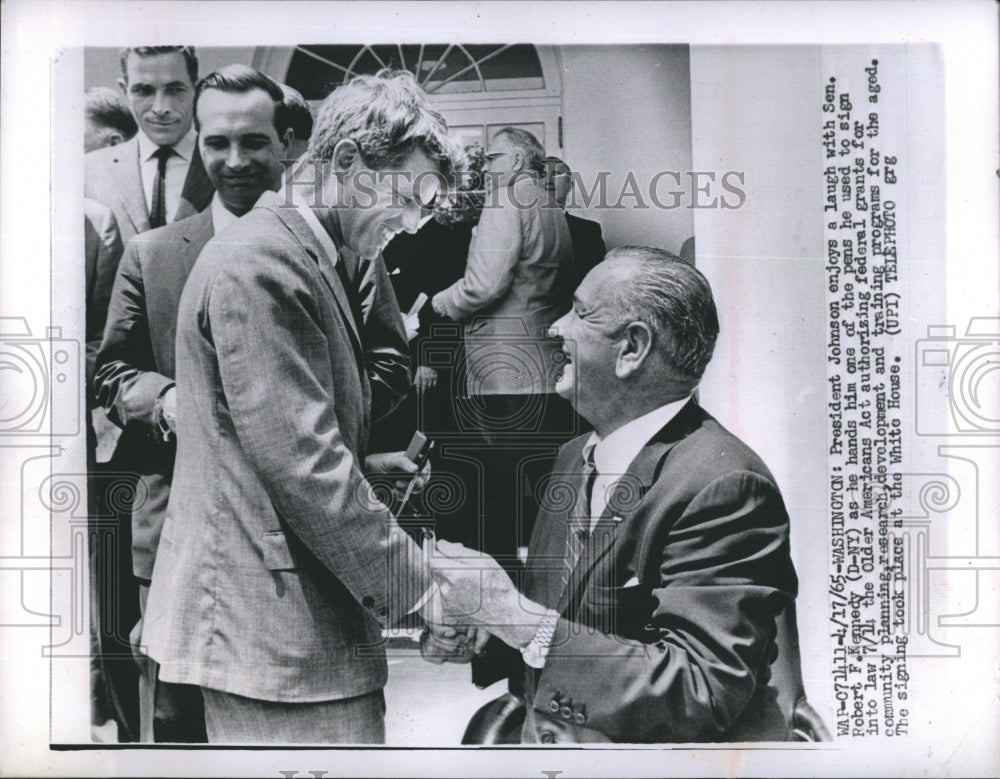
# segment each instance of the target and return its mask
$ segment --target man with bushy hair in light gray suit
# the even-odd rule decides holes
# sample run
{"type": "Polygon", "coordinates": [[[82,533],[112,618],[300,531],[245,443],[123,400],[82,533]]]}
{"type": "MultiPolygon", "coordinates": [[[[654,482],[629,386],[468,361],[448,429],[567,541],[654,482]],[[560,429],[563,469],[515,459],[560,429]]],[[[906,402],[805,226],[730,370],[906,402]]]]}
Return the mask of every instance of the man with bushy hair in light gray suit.
{"type": "Polygon", "coordinates": [[[384,739],[384,687],[388,671],[380,628],[411,611],[431,609],[429,575],[420,548],[400,529],[367,480],[365,472],[416,469],[401,453],[366,458],[370,422],[392,409],[410,388],[404,324],[379,253],[397,231],[415,232],[452,162],[445,127],[410,74],[386,72],[357,78],[333,92],[320,108],[309,151],[315,179],[309,187],[286,178],[284,192],[263,194],[253,210],[208,243],[188,279],[179,307],[176,347],[178,397],[177,458],[170,501],[158,549],[143,636],[150,655],[161,664],[161,679],[201,686],[209,742],[276,743],[381,743],[384,739]]]}

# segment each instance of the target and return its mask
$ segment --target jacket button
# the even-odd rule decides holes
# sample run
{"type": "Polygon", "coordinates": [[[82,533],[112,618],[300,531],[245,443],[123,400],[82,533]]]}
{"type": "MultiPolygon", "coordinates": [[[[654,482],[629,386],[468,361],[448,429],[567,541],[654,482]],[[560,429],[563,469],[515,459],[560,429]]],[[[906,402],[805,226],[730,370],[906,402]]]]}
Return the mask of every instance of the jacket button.
{"type": "Polygon", "coordinates": [[[558,712],[560,708],[560,704],[557,700],[553,699],[548,704],[549,711],[554,713],[558,712]]]}
{"type": "Polygon", "coordinates": [[[560,710],[560,714],[563,718],[567,719],[571,718],[573,714],[573,710],[567,705],[563,705],[560,710]]]}
{"type": "Polygon", "coordinates": [[[540,741],[544,744],[551,744],[555,742],[555,737],[554,732],[546,730],[541,733],[540,741]]]}
{"type": "Polygon", "coordinates": [[[367,608],[372,608],[374,605],[374,598],[370,596],[365,596],[362,600],[362,605],[367,608]]]}
{"type": "Polygon", "coordinates": [[[578,725],[583,725],[586,721],[586,716],[580,712],[576,712],[573,716],[573,721],[578,725]]]}

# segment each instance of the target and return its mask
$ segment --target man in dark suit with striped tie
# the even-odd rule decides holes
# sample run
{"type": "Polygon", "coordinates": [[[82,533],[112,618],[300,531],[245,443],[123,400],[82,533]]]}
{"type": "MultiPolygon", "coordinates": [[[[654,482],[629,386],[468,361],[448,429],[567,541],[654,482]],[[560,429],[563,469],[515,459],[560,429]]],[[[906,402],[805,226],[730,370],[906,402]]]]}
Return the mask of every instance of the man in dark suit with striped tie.
{"type": "MultiPolygon", "coordinates": [[[[772,475],[754,452],[700,408],[693,394],[712,355],[719,327],[709,283],[691,266],[659,249],[624,247],[611,251],[576,290],[573,309],[552,326],[563,340],[565,367],[555,387],[595,429],[569,442],[560,450],[532,537],[521,592],[494,561],[455,544],[440,542],[433,566],[445,605],[455,622],[479,627],[471,643],[488,663],[506,664],[513,677],[521,676],[526,713],[520,739],[525,743],[779,741],[790,738],[769,670],[775,658],[775,617],[795,599],[798,581],[790,559],[788,515],[772,475]]],[[[424,644],[441,660],[440,645],[429,636],[424,644]]]]}

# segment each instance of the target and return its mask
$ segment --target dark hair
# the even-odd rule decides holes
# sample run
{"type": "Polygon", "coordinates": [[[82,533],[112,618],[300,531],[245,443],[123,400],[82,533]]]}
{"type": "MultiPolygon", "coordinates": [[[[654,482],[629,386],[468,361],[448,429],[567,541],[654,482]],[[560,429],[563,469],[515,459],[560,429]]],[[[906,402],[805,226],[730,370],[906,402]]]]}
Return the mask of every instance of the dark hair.
{"type": "Polygon", "coordinates": [[[122,48],[119,53],[122,78],[128,83],[127,64],[127,59],[130,52],[142,57],[179,52],[183,55],[192,86],[198,81],[198,60],[194,46],[141,46],[143,47],[122,48]]]}
{"type": "Polygon", "coordinates": [[[202,78],[195,87],[194,114],[195,128],[199,129],[197,107],[201,96],[206,90],[213,89],[222,92],[244,94],[256,89],[264,91],[274,101],[274,126],[280,140],[290,127],[290,113],[284,101],[285,95],[278,83],[263,74],[244,65],[232,64],[211,73],[202,78]]]}
{"type": "Polygon", "coordinates": [[[617,300],[613,302],[621,313],[620,324],[624,326],[631,322],[641,321],[653,328],[656,339],[662,339],[664,355],[680,380],[688,379],[694,386],[701,377],[712,356],[719,331],[719,322],[710,285],[705,277],[695,268],[669,252],[652,247],[624,246],[609,251],[604,262],[625,262],[630,266],[617,290],[617,300]]]}
{"type": "Polygon", "coordinates": [[[450,175],[454,163],[455,149],[442,116],[431,108],[426,95],[411,72],[384,69],[373,75],[358,75],[328,95],[319,109],[309,151],[312,159],[330,161],[337,143],[348,139],[356,143],[365,164],[372,169],[383,170],[400,163],[416,149],[420,149],[437,162],[441,174],[450,175]]]}
{"type": "Polygon", "coordinates": [[[94,87],[86,92],[84,113],[85,118],[97,125],[119,131],[126,141],[134,137],[138,130],[135,119],[119,93],[114,90],[104,87],[94,87]]]}
{"type": "Polygon", "coordinates": [[[309,106],[299,91],[285,84],[278,84],[284,95],[283,101],[289,116],[289,124],[297,140],[308,141],[312,135],[313,125],[313,117],[309,106]]]}

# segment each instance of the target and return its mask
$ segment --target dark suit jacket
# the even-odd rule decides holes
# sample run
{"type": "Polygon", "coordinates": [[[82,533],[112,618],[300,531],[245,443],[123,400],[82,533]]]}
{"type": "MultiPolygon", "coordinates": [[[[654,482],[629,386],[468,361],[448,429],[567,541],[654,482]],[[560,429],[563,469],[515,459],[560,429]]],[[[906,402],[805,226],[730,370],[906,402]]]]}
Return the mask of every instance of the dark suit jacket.
{"type": "MultiPolygon", "coordinates": [[[[444,225],[432,218],[416,234],[400,233],[385,248],[383,256],[398,301],[403,312],[407,312],[421,291],[431,297],[461,279],[464,273],[473,229],[469,224],[444,225]]],[[[448,324],[451,320],[436,314],[429,300],[420,313],[420,333],[411,345],[415,349],[421,341],[434,337],[433,324],[448,324]]]]}
{"type": "MultiPolygon", "coordinates": [[[[85,155],[85,196],[108,206],[116,218],[123,242],[127,242],[133,235],[150,230],[148,209],[142,184],[140,169],[138,136],[125,143],[93,151],[85,155]]],[[[178,221],[206,209],[215,190],[208,177],[196,145],[181,194],[181,200],[173,221],[178,221]]]]}
{"type": "MultiPolygon", "coordinates": [[[[429,299],[419,313],[420,330],[409,345],[412,366],[432,364],[438,375],[438,385],[419,396],[414,392],[390,415],[374,424],[370,441],[370,451],[389,451],[405,449],[418,425],[429,435],[439,439],[453,428],[453,396],[461,378],[455,372],[460,364],[461,328],[454,321],[436,314],[429,299]]],[[[384,249],[383,256],[401,311],[407,312],[421,292],[430,298],[462,277],[468,254],[472,228],[470,224],[445,225],[431,218],[416,234],[400,233],[384,249]]],[[[437,469],[437,448],[433,467],[437,469]]]]}
{"type": "Polygon", "coordinates": [[[376,499],[361,473],[373,405],[390,406],[409,390],[407,345],[397,304],[381,261],[376,261],[369,312],[360,333],[341,282],[324,249],[297,209],[284,207],[282,194],[266,193],[252,211],[208,242],[190,276],[180,302],[176,348],[178,395],[178,450],[169,506],[159,544],[142,636],[165,681],[189,683],[264,700],[302,702],[349,698],[382,688],[388,673],[379,623],[405,615],[427,588],[419,551],[376,499]]]}
{"type": "Polygon", "coordinates": [[[89,399],[97,351],[100,345],[106,320],[109,303],[123,247],[117,224],[110,209],[94,200],[84,199],[85,286],[86,292],[86,373],[89,399]]]}
{"type": "Polygon", "coordinates": [[[566,217],[572,242],[576,269],[576,284],[578,285],[594,266],[603,260],[606,253],[606,247],[602,234],[601,225],[594,221],[586,219],[567,213],[566,217]]]}
{"type": "Polygon", "coordinates": [[[187,277],[203,247],[214,234],[210,208],[195,216],[132,237],[121,261],[112,296],[103,340],[97,359],[95,390],[100,403],[107,409],[109,418],[130,433],[136,442],[130,464],[140,475],[140,499],[135,502],[132,513],[133,573],[140,578],[151,579],[157,544],[167,505],[173,469],[175,445],[162,439],[155,411],[159,397],[175,382],[175,337],[178,306],[187,277]]]}
{"type": "Polygon", "coordinates": [[[624,475],[564,588],[562,574],[574,511],[560,495],[581,490],[582,451],[587,435],[573,440],[561,450],[530,544],[524,591],[528,598],[562,613],[543,670],[528,674],[528,714],[522,736],[528,742],[589,741],[672,743],[690,742],[788,740],[787,727],[768,682],[774,654],[775,616],[794,599],[798,584],[790,557],[788,516],[771,474],[756,455],[692,401],[645,446],[624,475]]]}
{"type": "Polygon", "coordinates": [[[85,329],[86,347],[86,381],[88,457],[93,456],[95,462],[106,463],[114,453],[120,434],[120,429],[108,421],[103,409],[97,407],[93,384],[97,353],[101,343],[110,299],[123,247],[116,221],[110,209],[94,200],[84,198],[84,222],[86,321],[85,329]]]}

